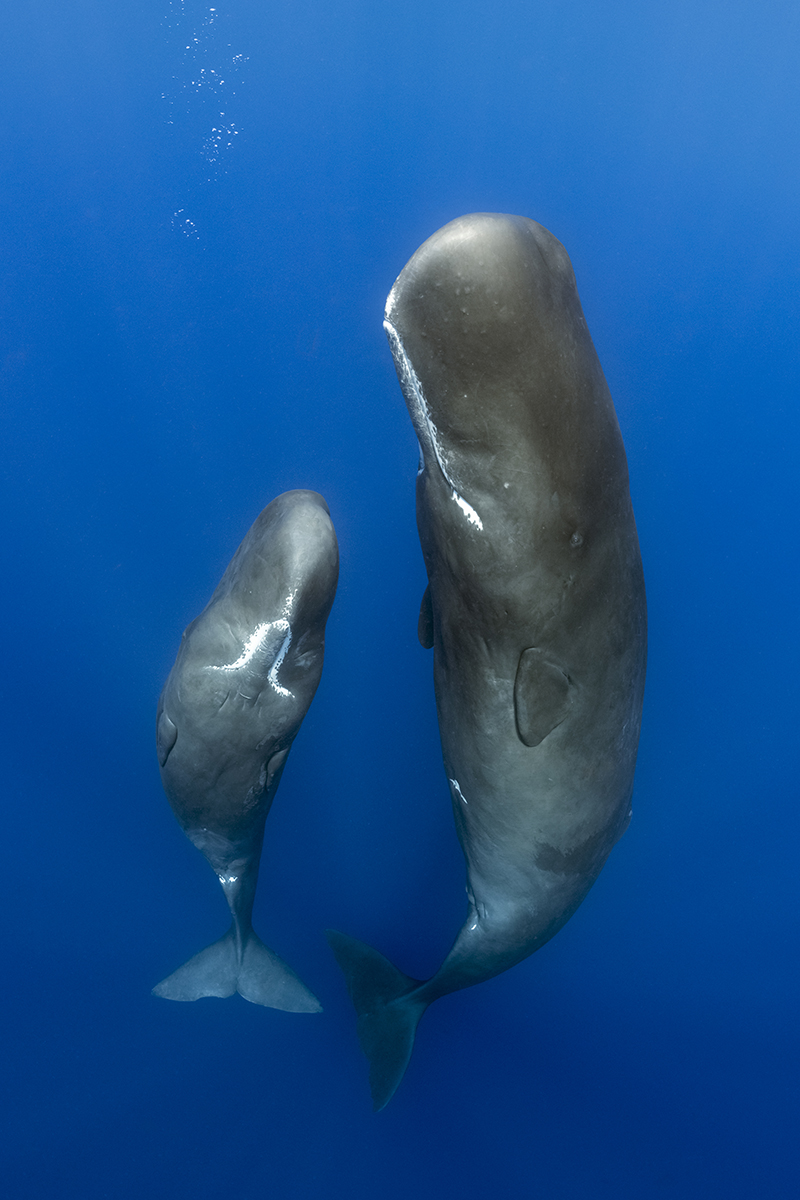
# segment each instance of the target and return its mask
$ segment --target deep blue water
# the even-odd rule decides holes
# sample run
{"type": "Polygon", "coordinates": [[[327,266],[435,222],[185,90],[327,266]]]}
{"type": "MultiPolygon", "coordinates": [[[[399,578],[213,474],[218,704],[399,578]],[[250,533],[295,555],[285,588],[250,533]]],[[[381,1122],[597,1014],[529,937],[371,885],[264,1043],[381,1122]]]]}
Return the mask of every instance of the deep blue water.
{"type": "Polygon", "coordinates": [[[795,1197],[798,1184],[798,540],[799,12],[791,2],[712,0],[380,3],[230,0],[215,10],[194,0],[29,0],[3,14],[0,335],[3,580],[3,828],[0,1176],[8,1196],[31,1198],[215,1197],[617,1200],[795,1197]],[[477,209],[533,216],[565,243],[624,433],[648,587],[651,655],[632,824],[584,905],[554,941],[511,973],[438,1002],[424,1018],[408,1075],[388,1109],[373,1116],[350,1002],[321,930],[334,925],[377,945],[417,977],[436,969],[463,918],[463,873],[438,746],[429,657],[415,639],[424,575],[413,516],[416,446],[380,323],[385,294],[414,249],[448,219],[477,209]],[[151,986],[226,928],[226,905],[210,870],[182,834],[162,794],[154,751],[154,705],[185,625],[202,608],[244,532],[269,499],[294,486],[324,493],[340,536],[341,572],[321,687],[293,750],[268,825],[255,925],[323,1000],[322,1017],[289,1016],[232,999],[178,1006],[151,997],[151,986]]]}

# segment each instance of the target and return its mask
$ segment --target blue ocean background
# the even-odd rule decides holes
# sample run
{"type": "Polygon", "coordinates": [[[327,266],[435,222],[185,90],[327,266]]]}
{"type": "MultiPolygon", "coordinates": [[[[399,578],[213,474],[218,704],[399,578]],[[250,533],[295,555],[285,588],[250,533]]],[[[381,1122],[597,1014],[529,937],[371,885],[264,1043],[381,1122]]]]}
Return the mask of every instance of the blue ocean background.
{"type": "Polygon", "coordinates": [[[798,326],[800,274],[800,9],[784,0],[509,0],[383,4],[361,0],[131,0],[24,0],[2,18],[0,221],[0,438],[3,589],[0,1177],[4,1194],[23,1200],[161,1199],[424,1200],[731,1200],[798,1195],[798,936],[800,929],[798,774],[798,326]],[[471,210],[519,213],[539,220],[566,245],[624,434],[648,588],[651,654],[632,823],[583,906],[554,941],[512,972],[436,1003],[423,1019],[409,1072],[388,1109],[374,1116],[351,1005],[322,931],[330,925],[369,941],[418,978],[436,970],[465,915],[464,876],[438,744],[429,655],[416,642],[417,613],[425,579],[413,513],[416,446],[381,325],[384,297],[408,258],[440,225],[471,210]],[[286,1015],[235,999],[176,1005],[151,997],[150,987],[227,928],[227,907],[211,870],[181,832],[162,793],[154,750],[155,704],[186,624],[201,610],[254,516],[279,492],[301,486],[325,494],[340,538],[341,574],[320,689],[294,746],[267,828],[255,927],[323,1000],[322,1016],[286,1015]]]}

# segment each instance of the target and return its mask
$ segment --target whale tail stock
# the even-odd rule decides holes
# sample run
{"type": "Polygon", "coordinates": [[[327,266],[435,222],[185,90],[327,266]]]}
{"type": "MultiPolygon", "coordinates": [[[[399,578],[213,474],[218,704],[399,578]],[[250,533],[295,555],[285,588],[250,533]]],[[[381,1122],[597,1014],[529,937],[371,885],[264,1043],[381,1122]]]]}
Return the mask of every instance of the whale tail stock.
{"type": "Polygon", "coordinates": [[[222,938],[194,956],[151,990],[155,996],[178,1001],[192,1001],[204,997],[229,997],[237,992],[248,1001],[288,1012],[313,1013],[322,1011],[320,1003],[287,965],[264,945],[251,928],[238,949],[235,923],[222,938]]]}
{"type": "Polygon", "coordinates": [[[405,975],[380,953],[365,943],[334,930],[327,930],[326,936],[345,977],[347,987],[358,1016],[358,1035],[362,1049],[370,1063],[370,1082],[374,1111],[380,1111],[392,1097],[403,1077],[412,1053],[417,1025],[429,1002],[415,995],[423,982],[405,975]]]}

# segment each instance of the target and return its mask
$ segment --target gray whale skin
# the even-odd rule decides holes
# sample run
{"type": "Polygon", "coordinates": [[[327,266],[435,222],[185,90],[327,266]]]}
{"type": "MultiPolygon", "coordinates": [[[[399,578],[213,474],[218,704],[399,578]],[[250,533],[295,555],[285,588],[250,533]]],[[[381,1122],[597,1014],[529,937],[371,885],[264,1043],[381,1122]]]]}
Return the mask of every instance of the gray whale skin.
{"type": "Polygon", "coordinates": [[[427,982],[405,976],[371,947],[332,930],[328,934],[358,1013],[360,1042],[370,1061],[374,1108],[388,1102],[407,1067],[420,1014],[436,998],[495,976],[532,954],[561,928],[583,900],[629,820],[644,685],[646,646],[645,590],[624,450],[613,403],[585,322],[568,255],[551,233],[528,218],[474,213],[451,222],[426,241],[405,267],[387,299],[385,325],[402,390],[422,449],[416,492],[418,528],[429,581],[420,612],[419,641],[434,650],[434,681],[443,756],[458,834],[467,863],[469,913],[443,965],[427,982]]]}
{"type": "Polygon", "coordinates": [[[216,872],[234,919],[228,934],[195,956],[152,990],[160,997],[188,1002],[205,996],[227,997],[238,991],[246,1000],[286,1011],[317,1012],[322,1007],[293,971],[265,946],[252,930],[251,919],[266,819],[290,749],[317,688],[323,667],[325,625],[334,599],[338,575],[338,547],[328,508],[321,495],[300,489],[280,495],[263,510],[240,545],[204,611],[187,627],[174,665],[161,693],[157,716],[157,748],[163,786],[180,826],[216,872]]]}

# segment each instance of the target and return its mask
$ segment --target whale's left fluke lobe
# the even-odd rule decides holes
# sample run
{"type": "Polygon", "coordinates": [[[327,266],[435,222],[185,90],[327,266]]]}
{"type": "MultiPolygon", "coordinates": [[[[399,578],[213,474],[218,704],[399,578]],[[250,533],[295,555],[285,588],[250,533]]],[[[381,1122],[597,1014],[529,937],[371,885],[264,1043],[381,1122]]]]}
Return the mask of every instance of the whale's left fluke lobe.
{"type": "Polygon", "coordinates": [[[162,782],[173,810],[186,835],[205,856],[223,888],[234,921],[228,933],[185,963],[152,990],[162,998],[182,1001],[239,994],[251,1002],[291,1012],[319,1012],[322,1007],[293,971],[255,935],[251,921],[266,819],[293,742],[319,683],[323,664],[325,626],[334,598],[338,575],[338,545],[326,502],[316,492],[294,491],[281,495],[263,510],[240,545],[205,610],[186,630],[173,668],[160,697],[157,719],[157,745],[162,782]]]}
{"type": "Polygon", "coordinates": [[[403,1077],[412,1053],[417,1025],[429,1002],[419,997],[420,981],[406,976],[375,949],[360,941],[334,930],[328,930],[326,935],[343,974],[358,1017],[358,1033],[360,1044],[370,1064],[370,1086],[375,1111],[382,1109],[392,1097],[403,1077]]]}

